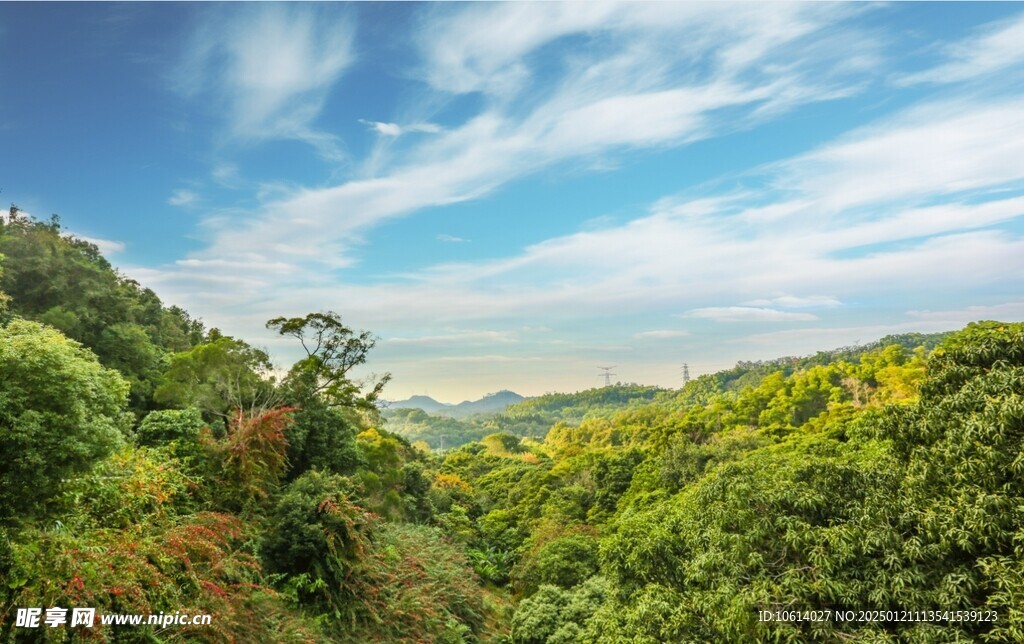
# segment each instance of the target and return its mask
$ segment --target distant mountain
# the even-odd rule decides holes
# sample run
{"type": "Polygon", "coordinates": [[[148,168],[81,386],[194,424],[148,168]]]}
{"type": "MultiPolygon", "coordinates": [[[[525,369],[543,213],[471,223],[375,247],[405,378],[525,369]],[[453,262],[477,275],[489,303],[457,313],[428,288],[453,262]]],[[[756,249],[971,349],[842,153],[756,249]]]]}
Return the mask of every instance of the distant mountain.
{"type": "Polygon", "coordinates": [[[420,409],[429,414],[440,415],[460,418],[476,414],[493,413],[500,412],[510,405],[523,401],[524,397],[512,391],[504,390],[489,394],[476,401],[465,401],[456,405],[441,403],[425,395],[416,395],[405,400],[389,402],[388,407],[392,409],[413,408],[420,409]]]}
{"type": "Polygon", "coordinates": [[[388,407],[392,409],[400,409],[405,408],[416,409],[420,409],[430,414],[435,414],[454,406],[448,404],[439,402],[426,395],[414,395],[408,399],[399,401],[388,402],[388,407]]]}
{"type": "Polygon", "coordinates": [[[502,411],[508,406],[526,400],[523,396],[508,390],[503,390],[498,392],[489,394],[476,401],[465,401],[459,404],[441,411],[441,413],[459,417],[483,413],[496,413],[502,411]]]}

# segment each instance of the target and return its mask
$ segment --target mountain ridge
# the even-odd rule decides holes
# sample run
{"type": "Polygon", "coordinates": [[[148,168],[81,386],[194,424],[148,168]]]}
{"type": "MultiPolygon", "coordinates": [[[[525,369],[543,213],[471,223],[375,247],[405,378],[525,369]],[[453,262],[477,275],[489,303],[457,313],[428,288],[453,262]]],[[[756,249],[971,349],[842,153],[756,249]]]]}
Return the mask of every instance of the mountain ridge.
{"type": "Polygon", "coordinates": [[[396,409],[411,408],[420,409],[430,414],[436,414],[454,417],[465,417],[473,414],[498,412],[513,404],[528,399],[523,396],[510,390],[500,390],[500,391],[488,394],[476,400],[466,400],[457,404],[443,403],[434,399],[427,395],[415,395],[401,401],[386,401],[388,409],[396,409]]]}

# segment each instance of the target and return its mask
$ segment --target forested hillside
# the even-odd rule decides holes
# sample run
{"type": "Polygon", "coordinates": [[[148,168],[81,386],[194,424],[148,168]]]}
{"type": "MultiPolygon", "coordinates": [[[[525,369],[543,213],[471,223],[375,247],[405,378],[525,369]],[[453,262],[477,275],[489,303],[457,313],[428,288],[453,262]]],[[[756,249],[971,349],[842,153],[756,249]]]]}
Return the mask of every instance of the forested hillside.
{"type": "Polygon", "coordinates": [[[434,420],[423,412],[378,412],[387,377],[360,390],[348,371],[372,359],[373,335],[347,327],[339,314],[283,312],[266,326],[307,351],[282,377],[274,379],[267,353],[162,303],[153,292],[118,274],[91,244],[63,235],[58,221],[38,222],[16,215],[0,228],[0,571],[0,642],[93,640],[115,642],[589,642],[1024,641],[1024,323],[977,322],[949,336],[901,336],[808,357],[738,365],[735,369],[698,378],[679,391],[628,385],[528,399],[487,418],[434,420]],[[213,615],[210,626],[65,626],[28,630],[14,625],[18,607],[95,607],[98,613],[200,613],[213,615]],[[439,436],[452,437],[439,454],[439,436]]]}
{"type": "Polygon", "coordinates": [[[551,427],[559,423],[578,424],[584,419],[606,417],[629,407],[648,403],[658,395],[670,393],[657,387],[620,384],[568,394],[549,394],[520,401],[496,412],[482,413],[456,418],[420,409],[396,407],[384,410],[383,415],[388,428],[412,441],[425,443],[425,447],[440,450],[457,447],[495,433],[509,433],[521,438],[543,439],[551,427]]]}

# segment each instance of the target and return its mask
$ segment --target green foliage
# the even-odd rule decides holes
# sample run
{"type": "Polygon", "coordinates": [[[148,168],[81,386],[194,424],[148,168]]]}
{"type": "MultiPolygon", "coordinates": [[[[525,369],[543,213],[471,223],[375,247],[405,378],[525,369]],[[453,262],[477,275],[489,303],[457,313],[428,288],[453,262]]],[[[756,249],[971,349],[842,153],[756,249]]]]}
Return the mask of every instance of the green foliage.
{"type": "Polygon", "coordinates": [[[481,440],[481,444],[488,450],[488,453],[501,457],[508,457],[520,454],[525,451],[520,444],[520,438],[511,434],[505,433],[487,435],[481,440]]]}
{"type": "Polygon", "coordinates": [[[59,499],[65,526],[76,531],[91,529],[134,529],[146,524],[159,524],[195,509],[191,496],[195,482],[189,478],[178,461],[159,449],[127,447],[122,449],[101,461],[87,474],[72,480],[66,486],[59,499]]]}
{"type": "Polygon", "coordinates": [[[351,411],[328,407],[314,400],[293,414],[294,422],[287,429],[289,471],[288,478],[294,478],[312,469],[348,475],[353,474],[362,461],[356,443],[356,437],[359,420],[351,411]]]}
{"type": "Polygon", "coordinates": [[[130,400],[132,408],[139,413],[151,408],[151,396],[167,353],[185,350],[201,341],[203,325],[191,319],[180,307],[165,308],[154,292],[118,274],[91,243],[62,234],[59,220],[56,216],[49,222],[34,221],[18,214],[17,208],[13,206],[9,223],[0,222],[0,255],[4,255],[4,270],[0,275],[0,291],[8,294],[10,313],[51,325],[94,351],[103,365],[119,369],[131,385],[130,400]]]}
{"type": "Polygon", "coordinates": [[[360,384],[350,380],[347,375],[351,369],[365,363],[367,354],[376,345],[372,334],[365,331],[357,333],[343,324],[338,314],[329,311],[324,313],[311,313],[301,318],[278,317],[267,322],[266,328],[276,330],[280,335],[295,337],[300,343],[307,356],[292,367],[286,382],[295,403],[302,405],[312,399],[319,399],[332,406],[358,406],[369,409],[375,409],[374,404],[390,378],[387,374],[371,385],[368,393],[362,393],[360,384]]]}
{"type": "MultiPolygon", "coordinates": [[[[917,403],[893,405],[855,420],[835,438],[827,434],[795,435],[777,445],[740,451],[700,474],[675,496],[622,515],[602,547],[602,569],[622,591],[588,623],[588,635],[599,641],[616,641],[601,633],[644,641],[797,641],[895,637],[915,641],[983,640],[1018,641],[1022,637],[1021,577],[1010,562],[1020,563],[1024,494],[1020,481],[1024,425],[1024,325],[976,324],[946,340],[933,356],[917,403]],[[908,623],[760,622],[756,611],[793,607],[802,610],[902,610],[924,606],[942,606],[950,610],[995,610],[997,622],[908,623]]],[[[860,365],[875,375],[913,362],[896,350],[860,365]]],[[[782,390],[790,394],[798,389],[785,379],[769,386],[773,393],[759,405],[767,410],[782,390]]],[[[816,379],[815,389],[824,392],[833,380],[816,379]]]]}
{"type": "Polygon", "coordinates": [[[551,419],[549,425],[558,420],[565,422],[578,422],[586,418],[607,415],[609,410],[618,411],[625,407],[651,401],[659,394],[666,391],[660,388],[633,384],[617,385],[591,389],[569,394],[547,394],[519,402],[506,409],[502,416],[508,419],[514,419],[534,414],[539,414],[551,419]]]}
{"type": "Polygon", "coordinates": [[[288,485],[269,514],[269,527],[260,549],[260,556],[269,572],[287,574],[294,592],[300,601],[317,603],[352,625],[357,619],[357,605],[360,598],[360,589],[354,572],[370,548],[369,533],[372,522],[371,515],[349,501],[350,482],[341,477],[311,470],[288,485]]]}
{"type": "MultiPolygon", "coordinates": [[[[174,636],[205,641],[310,641],[316,638],[316,628],[295,614],[289,614],[281,597],[265,585],[258,562],[244,547],[249,527],[236,516],[193,510],[189,496],[193,482],[178,469],[177,462],[159,450],[125,448],[102,462],[89,474],[71,481],[59,499],[63,521],[24,529],[14,540],[11,565],[5,578],[6,597],[0,606],[0,612],[9,616],[17,606],[89,606],[101,613],[206,613],[216,616],[211,627],[181,627],[174,636]]],[[[101,641],[151,642],[159,637],[154,627],[115,627],[96,624],[90,634],[101,641]]],[[[62,626],[55,638],[70,636],[62,626]]]]}
{"type": "Polygon", "coordinates": [[[271,526],[260,552],[269,569],[282,573],[280,585],[306,606],[320,606],[322,613],[333,617],[331,629],[340,641],[390,642],[423,639],[446,642],[460,642],[482,628],[485,616],[484,602],[464,554],[444,539],[435,528],[381,522],[351,502],[344,491],[350,486],[344,478],[312,471],[291,482],[270,516],[271,526]]]}
{"type": "Polygon", "coordinates": [[[0,329],[0,437],[6,454],[0,463],[0,519],[19,512],[36,512],[59,488],[61,480],[80,473],[121,444],[129,420],[123,412],[129,385],[114,371],[102,367],[93,354],[56,330],[34,322],[16,319],[0,329]]]}
{"type": "Polygon", "coordinates": [[[357,492],[361,503],[376,513],[392,519],[425,520],[432,512],[429,496],[431,484],[419,463],[424,456],[402,438],[382,430],[371,428],[357,435],[357,445],[361,460],[366,466],[358,471],[353,479],[358,483],[357,492]]]}
{"type": "MultiPolygon", "coordinates": [[[[164,309],[154,294],[119,276],[91,245],[61,236],[58,221],[42,225],[18,218],[0,228],[0,245],[6,252],[0,287],[15,296],[0,328],[0,425],[5,443],[16,448],[0,469],[4,526],[0,527],[0,641],[16,638],[10,618],[15,606],[93,606],[101,613],[202,612],[216,616],[213,627],[176,629],[173,638],[208,641],[472,641],[502,627],[494,621],[502,601],[484,594],[463,549],[436,528],[390,523],[372,512],[423,524],[435,522],[434,497],[446,499],[453,526],[461,515],[469,540],[478,538],[474,522],[458,502],[472,503],[472,493],[452,488],[439,495],[429,456],[391,433],[368,428],[383,380],[365,392],[347,376],[374,344],[368,334],[351,334],[332,313],[275,322],[281,333],[316,342],[282,388],[267,377],[270,367],[266,354],[214,330],[207,335],[179,309],[164,309]],[[16,316],[43,319],[82,339],[100,358],[53,329],[16,316]],[[280,590],[269,587],[252,549],[258,544],[280,590]],[[130,434],[131,415],[124,411],[128,393],[141,422],[130,434]],[[303,403],[300,410],[276,406],[279,400],[303,403]],[[293,457],[292,485],[280,490],[293,457]],[[137,446],[127,445],[122,436],[133,435],[137,446]],[[152,411],[156,403],[178,408],[152,411]],[[326,472],[345,472],[349,480],[326,472]]],[[[159,641],[168,636],[151,628],[110,628],[90,631],[102,641],[159,641]]],[[[63,640],[71,635],[60,629],[44,635],[63,640]]]]}
{"type": "MultiPolygon", "coordinates": [[[[10,304],[10,297],[0,288],[0,324],[7,322],[8,308],[10,304]]],[[[0,284],[3,284],[3,268],[4,258],[3,254],[0,254],[0,284]]]]}
{"type": "Polygon", "coordinates": [[[162,410],[151,412],[142,420],[136,431],[137,442],[141,445],[150,446],[197,443],[199,441],[200,431],[205,425],[199,410],[194,408],[179,410],[162,410]]]}
{"type": "MultiPolygon", "coordinates": [[[[512,639],[515,644],[570,644],[584,640],[584,627],[598,609],[609,600],[612,589],[602,577],[594,577],[569,591],[552,585],[544,585],[531,597],[521,602],[512,618],[512,639]]],[[[616,631],[607,631],[608,636],[613,636],[616,631]]]]}
{"type": "Polygon", "coordinates": [[[1024,547],[1024,407],[1024,324],[974,323],[942,343],[928,363],[928,378],[922,383],[920,400],[912,407],[891,407],[875,426],[865,429],[865,435],[886,440],[905,473],[902,494],[914,520],[905,527],[927,555],[929,576],[939,598],[956,604],[999,611],[1000,620],[994,625],[960,627],[973,636],[980,634],[993,641],[1024,639],[1024,587],[1019,570],[1024,547]]]}
{"type": "Polygon", "coordinates": [[[485,436],[494,432],[494,428],[478,418],[462,419],[428,414],[420,409],[385,409],[382,414],[387,429],[412,441],[425,441],[430,448],[436,450],[457,448],[467,443],[481,440],[485,436]]]}
{"type": "Polygon", "coordinates": [[[549,394],[525,400],[510,406],[488,423],[492,429],[517,435],[543,438],[551,427],[557,423],[576,425],[587,419],[606,418],[625,409],[636,408],[650,402],[665,391],[661,388],[634,384],[618,384],[611,386],[591,389],[569,394],[549,394]]]}
{"type": "Polygon", "coordinates": [[[529,594],[542,585],[552,585],[567,589],[582,583],[598,573],[598,542],[594,537],[584,534],[573,534],[569,536],[558,538],[545,544],[532,556],[521,561],[513,573],[516,583],[525,593],[529,594]]]}
{"type": "Polygon", "coordinates": [[[378,593],[375,607],[367,601],[367,607],[380,618],[354,634],[353,641],[381,642],[414,641],[461,642],[474,640],[483,630],[486,614],[483,594],[463,552],[446,540],[439,530],[425,526],[391,523],[383,523],[375,533],[374,569],[368,573],[374,580],[372,589],[378,593]]]}
{"type": "Polygon", "coordinates": [[[272,405],[274,399],[273,386],[267,377],[273,367],[265,351],[253,348],[243,341],[221,335],[213,329],[207,342],[185,352],[175,354],[155,391],[155,401],[165,405],[181,408],[192,407],[200,409],[208,422],[216,422],[222,427],[235,410],[241,409],[250,414],[272,405]]]}
{"type": "Polygon", "coordinates": [[[606,570],[620,587],[633,591],[623,613],[640,609],[641,598],[658,586],[680,595],[672,610],[661,616],[671,640],[702,639],[729,641],[766,638],[773,631],[800,639],[800,624],[759,623],[756,610],[775,610],[791,604],[805,609],[832,607],[882,608],[871,596],[885,576],[884,564],[872,547],[881,536],[871,532],[875,517],[866,517],[867,499],[881,499],[896,491],[892,465],[878,455],[845,454],[840,445],[816,437],[758,450],[738,462],[722,465],[675,497],[644,510],[623,515],[601,550],[606,570]]]}
{"type": "Polygon", "coordinates": [[[390,430],[412,440],[424,440],[434,449],[451,449],[476,441],[483,441],[488,435],[499,434],[543,439],[550,428],[558,423],[573,427],[585,419],[609,417],[622,410],[642,406],[666,390],[654,387],[621,384],[569,394],[548,394],[516,403],[495,414],[478,414],[467,418],[457,419],[442,415],[431,415],[419,409],[389,409],[382,412],[390,430]]]}

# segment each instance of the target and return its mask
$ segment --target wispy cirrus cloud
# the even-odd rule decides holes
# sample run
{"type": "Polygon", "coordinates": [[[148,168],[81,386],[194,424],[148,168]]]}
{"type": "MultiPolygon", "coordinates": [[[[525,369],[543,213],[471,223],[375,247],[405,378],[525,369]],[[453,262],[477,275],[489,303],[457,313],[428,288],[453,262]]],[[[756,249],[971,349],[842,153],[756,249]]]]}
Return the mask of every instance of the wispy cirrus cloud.
{"type": "MultiPolygon", "coordinates": [[[[642,85],[658,84],[678,65],[699,61],[710,62],[715,73],[726,76],[763,73],[766,61],[783,46],[790,45],[856,11],[849,8],[778,4],[772,6],[678,3],[595,2],[591,3],[553,3],[535,6],[512,3],[470,5],[456,9],[439,6],[421,30],[420,44],[423,55],[422,77],[436,89],[457,94],[479,92],[499,98],[511,98],[533,83],[539,76],[533,54],[548,43],[569,37],[580,37],[601,44],[603,56],[596,61],[581,57],[560,61],[582,85],[626,81],[642,85]]],[[[863,46],[848,50],[847,62],[858,54],[869,57],[863,46]]]]}
{"type": "Polygon", "coordinates": [[[436,133],[440,132],[444,129],[436,124],[427,122],[404,125],[400,125],[396,123],[390,122],[370,121],[361,119],[360,122],[365,124],[378,134],[385,137],[398,137],[410,133],[436,133]]]}
{"type": "Polygon", "coordinates": [[[439,241],[447,243],[465,243],[470,241],[464,238],[448,234],[442,234],[438,234],[434,237],[439,241]]]}
{"type": "Polygon", "coordinates": [[[852,132],[834,143],[778,165],[775,183],[781,189],[814,195],[816,207],[830,213],[868,203],[949,195],[986,186],[997,186],[1024,178],[1024,171],[1018,160],[1024,152],[1024,110],[1020,110],[1021,96],[993,98],[966,97],[928,102],[908,109],[879,123],[852,132]]]}
{"type": "Polygon", "coordinates": [[[436,335],[412,337],[393,337],[385,338],[382,342],[393,345],[412,345],[435,346],[447,345],[470,346],[483,344],[508,343],[519,342],[518,333],[505,331],[462,331],[440,335],[436,335]]]}
{"type": "Polygon", "coordinates": [[[993,73],[1001,73],[1024,62],[1024,12],[1014,18],[981,27],[972,35],[965,39],[945,46],[941,53],[942,61],[935,66],[922,71],[895,76],[896,85],[933,84],[945,84],[982,79],[993,73]]]}
{"type": "Polygon", "coordinates": [[[196,204],[199,200],[199,195],[194,191],[186,189],[177,190],[168,198],[167,203],[173,206],[182,207],[187,207],[196,204]]]}
{"type": "Polygon", "coordinates": [[[662,340],[686,337],[690,335],[689,332],[681,330],[652,330],[650,331],[646,331],[635,334],[634,337],[638,339],[645,339],[662,340]]]}
{"type": "Polygon", "coordinates": [[[748,301],[743,303],[743,306],[760,307],[770,307],[775,306],[785,308],[832,308],[841,306],[842,304],[839,300],[831,296],[815,295],[803,297],[788,295],[780,295],[770,298],[765,298],[748,301]]]}
{"type": "Polygon", "coordinates": [[[191,38],[173,80],[178,89],[193,99],[208,101],[227,112],[228,128],[233,136],[247,140],[296,139],[310,143],[326,156],[336,157],[340,154],[338,141],[334,135],[319,130],[314,126],[328,92],[354,60],[354,27],[350,18],[332,7],[322,6],[315,7],[283,4],[257,4],[240,9],[210,8],[191,38]]]}
{"type": "MultiPolygon", "coordinates": [[[[325,252],[320,213],[335,203],[358,204],[343,226],[370,226],[380,212],[417,208],[425,195],[444,203],[446,190],[421,169],[409,169],[402,180],[424,173],[416,191],[405,191],[398,177],[349,183],[330,190],[309,190],[276,205],[290,216],[275,220],[278,246],[257,243],[256,231],[232,231],[234,246],[216,244],[207,251],[213,257],[237,257],[239,248],[254,251],[244,261],[260,262],[265,251],[282,250],[279,261],[296,268],[293,281],[284,282],[264,271],[246,271],[244,278],[261,282],[236,295],[241,306],[267,289],[283,290],[279,304],[294,300],[296,310],[309,307],[298,302],[342,301],[360,319],[395,325],[405,319],[446,321],[492,319],[512,320],[564,310],[575,315],[606,315],[615,309],[645,311],[672,306],[704,311],[691,320],[718,318],[807,322],[815,316],[801,309],[829,312],[845,301],[930,285],[941,274],[948,289],[968,290],[1003,279],[1018,268],[1024,274],[1024,244],[1014,233],[996,228],[1024,217],[1024,197],[1004,188],[1024,178],[1024,168],[1010,161],[1014,151],[1024,151],[1024,141],[1013,99],[973,103],[963,99],[917,106],[847,134],[808,153],[754,171],[765,178],[765,190],[683,199],[663,199],[627,223],[567,235],[529,246],[511,257],[432,266],[386,288],[330,283],[298,261],[305,255],[325,252]],[[744,303],[740,311],[714,305],[724,291],[744,303]],[[285,247],[299,230],[307,246],[285,247]],[[828,295],[813,295],[824,283],[838,289],[828,295]],[[941,169],[935,157],[959,160],[941,169]],[[607,257],[616,257],[617,270],[607,271],[607,257]],[[936,194],[944,196],[945,203],[932,204],[936,194]],[[774,204],[766,217],[765,200],[774,204]],[[961,118],[958,111],[978,117],[961,118]]],[[[187,298],[193,267],[179,267],[178,275],[164,274],[156,278],[177,284],[187,298]]],[[[446,143],[455,154],[461,151],[450,138],[446,143]]],[[[461,152],[476,149],[471,137],[461,152]]],[[[215,301],[222,306],[225,296],[217,293],[215,301]]]]}
{"type": "MultiPolygon", "coordinates": [[[[633,351],[622,344],[572,337],[573,320],[615,320],[618,337],[638,339],[637,347],[686,348],[700,332],[724,322],[781,327],[820,325],[808,338],[844,338],[830,329],[839,317],[871,316],[869,301],[888,298],[904,309],[935,308],[934,283],[961,295],[1024,274],[1020,221],[1024,213],[1024,119],[1018,92],[948,92],[916,102],[785,158],[703,186],[688,186],[688,176],[665,186],[664,198],[570,233],[469,261],[425,265],[361,285],[344,277],[358,263],[373,229],[387,222],[490,196],[526,177],[592,168],[643,151],[661,151],[736,133],[814,103],[857,95],[882,68],[884,36],[860,28],[850,19],[872,8],[828,4],[767,5],[669,4],[586,5],[510,4],[431,6],[419,26],[418,64],[407,72],[423,81],[423,105],[458,104],[458,110],[393,110],[395,121],[363,121],[374,133],[372,159],[358,176],[330,184],[288,187],[262,196],[259,207],[207,222],[206,247],[154,278],[208,308],[222,309],[257,336],[263,320],[284,310],[308,310],[338,302],[357,324],[384,331],[387,345],[408,350],[502,339],[447,333],[435,325],[517,328],[535,318],[560,328],[550,345],[574,351],[633,351]],[[228,260],[220,275],[238,280],[231,294],[206,283],[204,260],[228,260]],[[644,315],[655,310],[666,317],[687,310],[670,330],[644,315]],[[430,137],[404,137],[414,131],[430,131],[430,137]],[[436,326],[421,336],[424,319],[436,326]],[[271,312],[265,294],[275,293],[271,312]]],[[[316,106],[329,81],[294,95],[316,106]]],[[[796,335],[761,335],[763,341],[790,342],[796,335]]],[[[848,326],[844,329],[902,328],[899,324],[848,326]]],[[[456,242],[458,237],[440,234],[437,241],[456,242]]]]}
{"type": "Polygon", "coordinates": [[[778,322],[809,321],[818,320],[817,316],[813,314],[782,311],[774,309],[742,306],[729,306],[727,307],[710,307],[694,309],[683,314],[681,317],[707,319],[719,322],[778,322]]]}
{"type": "MultiPolygon", "coordinates": [[[[219,256],[243,247],[252,252],[343,268],[357,262],[353,249],[372,226],[425,209],[481,198],[513,180],[565,162],[589,162],[597,156],[624,150],[678,146],[751,125],[763,117],[756,114],[770,102],[775,112],[800,104],[831,98],[836,90],[856,86],[865,69],[849,66],[848,59],[860,50],[871,59],[872,38],[856,39],[842,56],[820,50],[846,33],[835,23],[851,13],[849,8],[826,5],[784,5],[767,10],[750,4],[741,11],[710,5],[626,5],[576,5],[471,5],[438,9],[422,29],[432,37],[424,43],[425,78],[439,90],[465,92],[492,90],[474,80],[449,86],[436,79],[457,73],[474,76],[473,69],[489,70],[499,77],[506,66],[540,66],[529,53],[564,37],[594,37],[594,46],[589,55],[566,49],[559,63],[565,73],[539,80],[514,105],[491,102],[462,122],[410,147],[375,176],[326,187],[300,188],[267,203],[241,223],[229,222],[205,252],[219,256]],[[487,44],[481,44],[476,29],[483,22],[491,25],[487,44]]],[[[405,130],[397,123],[369,122],[379,132],[391,139],[405,130]]]]}

